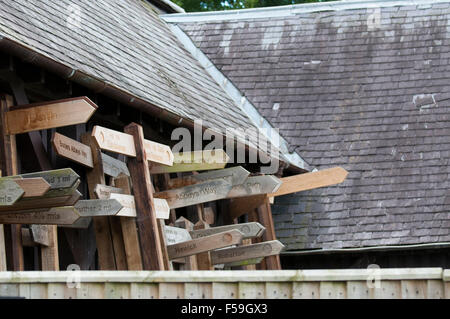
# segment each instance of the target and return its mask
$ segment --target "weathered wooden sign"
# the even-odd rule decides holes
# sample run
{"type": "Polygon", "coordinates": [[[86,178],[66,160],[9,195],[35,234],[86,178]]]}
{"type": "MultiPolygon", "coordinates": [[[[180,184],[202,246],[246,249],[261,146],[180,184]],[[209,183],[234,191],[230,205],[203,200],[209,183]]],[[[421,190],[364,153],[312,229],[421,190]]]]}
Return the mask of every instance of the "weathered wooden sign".
{"type": "Polygon", "coordinates": [[[348,172],[344,169],[340,167],[333,167],[335,168],[325,169],[320,171],[307,173],[281,178],[282,183],[281,187],[268,196],[272,197],[279,196],[312,189],[328,186],[341,183],[347,178],[348,172]]]}
{"type": "Polygon", "coordinates": [[[80,217],[87,217],[110,216],[117,216],[123,207],[117,200],[113,199],[95,199],[91,200],[80,200],[76,203],[74,207],[79,213],[80,217]]]}
{"type": "Polygon", "coordinates": [[[15,178],[30,178],[41,177],[45,179],[50,185],[51,190],[62,188],[67,188],[71,187],[79,180],[80,176],[74,171],[70,168],[66,168],[60,169],[55,170],[29,173],[15,176],[11,176],[15,178]]]}
{"type": "MultiPolygon", "coordinates": [[[[128,134],[109,129],[99,126],[94,126],[92,134],[94,136],[99,148],[131,157],[136,157],[136,152],[133,136],[128,134]]],[[[169,146],[147,140],[144,140],[144,148],[147,160],[150,161],[170,166],[173,164],[174,156],[169,146]]]]}
{"type": "Polygon", "coordinates": [[[50,189],[50,184],[40,177],[36,178],[32,178],[16,179],[13,180],[24,190],[23,198],[34,197],[44,196],[50,189]]]}
{"type": "Polygon", "coordinates": [[[166,246],[169,255],[169,259],[175,259],[213,250],[241,243],[243,235],[239,230],[235,230],[228,231],[212,235],[207,237],[199,238],[188,241],[166,246]]]}
{"type": "Polygon", "coordinates": [[[171,245],[183,242],[192,240],[191,236],[187,230],[182,228],[169,226],[165,226],[164,228],[166,239],[167,245],[171,245]]]}
{"type": "Polygon", "coordinates": [[[147,140],[144,140],[144,147],[147,159],[148,160],[155,163],[158,163],[170,166],[173,166],[174,156],[169,146],[147,140]]]}
{"type": "Polygon", "coordinates": [[[225,198],[231,189],[231,184],[222,179],[220,180],[215,180],[170,190],[154,194],[154,198],[159,198],[166,199],[169,206],[172,209],[189,206],[225,198]]]}
{"type": "Polygon", "coordinates": [[[192,175],[187,176],[179,178],[169,179],[168,186],[170,189],[183,187],[200,183],[212,180],[223,179],[228,182],[233,186],[243,184],[247,178],[250,173],[241,166],[236,166],[238,167],[234,167],[223,169],[215,170],[203,173],[192,175]]]}
{"type": "Polygon", "coordinates": [[[258,176],[248,177],[244,183],[239,185],[233,186],[233,187],[226,198],[244,197],[253,195],[273,193],[281,186],[282,182],[277,178],[268,174],[267,176],[258,176]]]}
{"type": "Polygon", "coordinates": [[[207,151],[199,151],[179,153],[174,153],[173,166],[169,166],[155,163],[150,169],[150,172],[154,174],[195,171],[208,170],[221,169],[225,167],[229,160],[229,157],[224,150],[209,150],[207,151]]]}
{"type": "Polygon", "coordinates": [[[105,185],[101,184],[97,184],[95,187],[94,192],[96,195],[98,199],[105,199],[105,200],[110,198],[111,193],[121,194],[125,193],[123,191],[123,189],[115,187],[105,185]]]}
{"type": "Polygon", "coordinates": [[[13,180],[9,179],[2,179],[4,178],[0,179],[0,206],[10,206],[17,202],[24,194],[25,193],[23,189],[13,180]]]}
{"type": "Polygon", "coordinates": [[[230,230],[235,229],[239,230],[243,235],[243,239],[256,238],[262,236],[265,230],[264,226],[257,222],[248,222],[250,223],[245,223],[228,225],[204,229],[194,230],[189,233],[193,239],[212,235],[218,233],[230,230]]]}
{"type": "Polygon", "coordinates": [[[49,246],[48,226],[44,225],[30,225],[30,227],[31,239],[36,243],[45,246],[49,246]]]}
{"type": "Polygon", "coordinates": [[[117,177],[122,173],[127,176],[131,176],[127,166],[124,162],[114,158],[106,154],[102,153],[101,155],[103,167],[103,170],[105,174],[116,178],[117,177]]]}
{"type": "Polygon", "coordinates": [[[280,253],[284,247],[282,243],[277,240],[273,240],[256,244],[249,245],[212,251],[211,254],[211,259],[213,264],[225,264],[255,258],[276,255],[280,253]]]}
{"type": "Polygon", "coordinates": [[[92,153],[90,147],[70,138],[63,135],[55,132],[53,136],[51,141],[54,148],[57,154],[58,155],[67,159],[75,162],[87,167],[92,168],[94,166],[93,162],[92,153]]]}
{"type": "Polygon", "coordinates": [[[170,215],[170,209],[169,205],[165,199],[154,198],[153,201],[154,201],[154,205],[156,217],[158,219],[168,219],[170,215]]]}
{"type": "Polygon", "coordinates": [[[99,126],[94,126],[92,133],[100,149],[101,149],[121,154],[128,156],[135,157],[136,153],[133,136],[128,134],[99,126]]]}
{"type": "Polygon", "coordinates": [[[33,209],[21,211],[16,211],[13,213],[0,213],[0,224],[33,224],[56,225],[70,225],[77,221],[80,217],[79,212],[73,207],[69,206],[67,207],[58,207],[39,209],[33,209]]]}
{"type": "Polygon", "coordinates": [[[98,107],[87,97],[74,98],[49,102],[24,105],[11,108],[11,111],[6,112],[6,130],[7,134],[18,134],[33,131],[85,123],[88,121],[98,107]]]}
{"type": "Polygon", "coordinates": [[[136,217],[137,215],[136,209],[135,200],[134,196],[130,195],[112,193],[111,192],[110,197],[111,200],[115,200],[120,203],[123,207],[116,216],[132,217],[136,217]]]}

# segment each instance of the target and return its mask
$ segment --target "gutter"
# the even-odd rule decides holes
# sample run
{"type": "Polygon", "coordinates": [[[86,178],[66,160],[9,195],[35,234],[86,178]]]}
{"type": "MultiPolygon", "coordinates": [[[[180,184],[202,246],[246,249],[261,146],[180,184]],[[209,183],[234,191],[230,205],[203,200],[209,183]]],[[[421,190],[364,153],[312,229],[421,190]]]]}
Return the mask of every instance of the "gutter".
{"type": "Polygon", "coordinates": [[[443,242],[441,243],[429,243],[423,244],[403,245],[381,246],[367,247],[353,248],[331,249],[317,249],[313,250],[291,251],[285,251],[280,253],[280,255],[289,256],[315,255],[330,254],[355,253],[377,251],[391,251],[412,250],[429,249],[433,249],[450,248],[450,242],[443,242]]]}
{"type": "Polygon", "coordinates": [[[429,7],[433,4],[440,3],[448,3],[450,0],[413,0],[409,1],[399,0],[346,0],[341,1],[323,2],[301,4],[281,6],[258,8],[205,12],[185,13],[180,13],[161,16],[167,23],[193,23],[213,21],[245,20],[254,19],[280,18],[315,12],[336,11],[359,9],[372,9],[385,7],[406,6],[419,6],[419,8],[425,8],[429,7]]]}

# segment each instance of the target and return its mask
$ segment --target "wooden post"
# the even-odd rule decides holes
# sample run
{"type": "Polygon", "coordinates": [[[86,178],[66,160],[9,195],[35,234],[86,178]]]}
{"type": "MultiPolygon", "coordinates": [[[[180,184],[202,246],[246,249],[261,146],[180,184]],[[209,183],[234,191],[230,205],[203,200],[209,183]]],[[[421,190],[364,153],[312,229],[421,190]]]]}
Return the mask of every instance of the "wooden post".
{"type": "Polygon", "coordinates": [[[59,271],[59,262],[57,234],[57,225],[49,225],[44,227],[44,229],[47,228],[46,230],[48,234],[49,244],[48,246],[41,246],[41,267],[42,271],[59,271]]]}
{"type": "MultiPolygon", "coordinates": [[[[210,252],[205,252],[203,253],[197,254],[197,260],[198,270],[214,270],[211,260],[210,252]]],[[[199,220],[194,226],[194,230],[204,229],[209,228],[209,226],[205,221],[201,220],[199,220]]]]}
{"type": "Polygon", "coordinates": [[[132,135],[134,139],[136,154],[135,158],[130,157],[128,164],[133,183],[133,188],[135,197],[137,213],[137,220],[144,270],[164,270],[164,258],[161,243],[158,224],[156,217],[153,200],[152,187],[150,176],[150,171],[144,146],[144,139],[142,126],[132,123],[124,128],[125,133],[132,135]]]}
{"type": "MultiPolygon", "coordinates": [[[[269,199],[267,196],[265,200],[261,206],[257,208],[256,212],[257,212],[258,219],[257,221],[261,223],[266,229],[266,230],[262,237],[262,241],[269,241],[276,240],[276,237],[274,227],[269,199]]],[[[281,270],[281,264],[280,259],[278,254],[273,256],[269,256],[264,259],[267,270],[281,270]]]]}
{"type": "MultiPolygon", "coordinates": [[[[180,266],[180,270],[197,270],[199,269],[197,263],[197,256],[193,255],[195,256],[190,256],[185,258],[185,263],[181,265],[180,266]]],[[[185,229],[188,231],[190,231],[194,230],[194,224],[187,219],[183,217],[180,217],[180,218],[176,220],[175,225],[177,227],[185,229]]]]}
{"type": "MultiPolygon", "coordinates": [[[[0,104],[0,113],[2,129],[2,133],[0,138],[1,142],[1,164],[2,172],[3,176],[18,175],[18,161],[16,143],[16,139],[14,135],[6,135],[5,113],[8,111],[9,107],[13,105],[13,98],[10,96],[2,96],[0,104]]],[[[24,260],[22,242],[22,238],[21,225],[8,225],[4,227],[6,248],[7,260],[9,264],[8,268],[15,271],[24,271],[24,260]]]]}
{"type": "MultiPolygon", "coordinates": [[[[114,255],[114,250],[108,217],[95,217],[93,219],[98,255],[99,266],[100,270],[116,270],[116,265],[114,255]]],[[[89,193],[89,197],[93,199],[97,198],[94,191],[97,184],[105,184],[105,179],[102,164],[101,153],[91,134],[86,133],[81,136],[82,143],[91,147],[94,169],[86,169],[86,175],[89,193]]]]}
{"type": "MultiPolygon", "coordinates": [[[[139,241],[138,234],[136,226],[136,219],[128,217],[119,217],[120,219],[123,236],[124,243],[127,262],[128,270],[142,270],[142,260],[139,241]]],[[[131,189],[130,184],[129,177],[121,173],[117,178],[114,179],[114,186],[119,188],[123,190],[124,194],[131,195],[131,189]]]]}

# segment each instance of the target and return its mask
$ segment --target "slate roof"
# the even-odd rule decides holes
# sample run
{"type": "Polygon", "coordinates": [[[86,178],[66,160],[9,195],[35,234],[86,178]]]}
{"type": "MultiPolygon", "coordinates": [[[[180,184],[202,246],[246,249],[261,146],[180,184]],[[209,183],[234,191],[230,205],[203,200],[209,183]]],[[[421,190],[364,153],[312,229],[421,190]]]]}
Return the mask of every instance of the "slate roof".
{"type": "Polygon", "coordinates": [[[277,236],[290,250],[311,249],[330,249],[443,242],[450,242],[450,26],[450,3],[443,1],[436,3],[424,0],[411,2],[393,1],[347,1],[330,5],[300,5],[261,10],[187,15],[170,15],[168,20],[179,25],[215,64],[247,97],[312,167],[320,169],[341,166],[350,171],[347,180],[340,185],[277,198],[273,210],[277,236]]]}
{"type": "MultiPolygon", "coordinates": [[[[203,68],[182,46],[171,32],[167,24],[161,20],[156,12],[139,0],[60,0],[56,1],[40,0],[18,0],[12,1],[0,0],[0,37],[12,40],[54,60],[118,88],[169,112],[191,120],[202,119],[204,126],[223,132],[228,128],[249,128],[251,121],[226,93],[207,73],[203,68]]],[[[255,146],[256,136],[250,134],[248,144],[255,146]]]]}

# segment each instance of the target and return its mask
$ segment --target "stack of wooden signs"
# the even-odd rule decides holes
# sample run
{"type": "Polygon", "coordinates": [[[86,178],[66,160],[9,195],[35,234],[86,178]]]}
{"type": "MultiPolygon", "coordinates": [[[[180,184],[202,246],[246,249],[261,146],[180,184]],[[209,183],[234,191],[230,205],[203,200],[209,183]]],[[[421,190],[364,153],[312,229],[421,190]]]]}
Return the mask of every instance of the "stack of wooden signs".
{"type": "MultiPolygon", "coordinates": [[[[52,146],[56,154],[85,167],[85,180],[81,180],[79,175],[69,168],[9,176],[0,178],[0,224],[22,224],[22,240],[24,245],[48,245],[48,235],[36,225],[55,225],[62,227],[86,229],[93,222],[98,258],[98,268],[102,270],[212,270],[216,268],[251,269],[251,265],[261,264],[265,258],[278,255],[284,247],[275,237],[270,212],[270,198],[286,194],[342,182],[347,174],[345,170],[337,168],[283,178],[267,175],[255,176],[241,166],[225,167],[230,159],[223,150],[199,151],[173,154],[170,147],[144,138],[143,129],[139,124],[131,123],[122,132],[95,125],[92,131],[82,135],[80,142],[56,132],[52,135],[52,146]],[[186,207],[198,212],[195,225],[185,217],[177,216],[177,209],[186,207]],[[212,202],[221,203],[222,219],[218,223],[216,216],[217,205],[203,204],[212,202]],[[87,183],[87,194],[81,194],[78,190],[80,183],[87,183]],[[249,213],[248,222],[237,223],[238,217],[249,213]],[[111,157],[111,153],[120,154],[124,161],[111,157]],[[214,223],[222,226],[210,227],[214,223]]],[[[5,136],[86,122],[96,109],[95,104],[85,97],[77,99],[65,100],[45,104],[31,105],[8,111],[3,114],[7,124],[4,129],[5,136]],[[61,110],[73,110],[69,116],[61,110]]],[[[280,269],[279,261],[274,264],[267,263],[264,269],[280,269]]]]}

